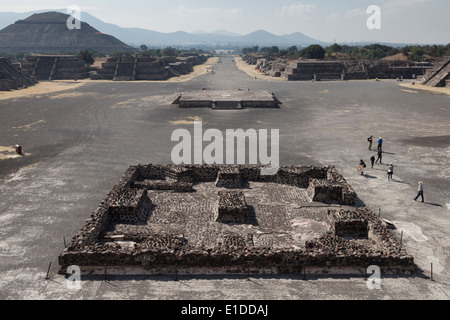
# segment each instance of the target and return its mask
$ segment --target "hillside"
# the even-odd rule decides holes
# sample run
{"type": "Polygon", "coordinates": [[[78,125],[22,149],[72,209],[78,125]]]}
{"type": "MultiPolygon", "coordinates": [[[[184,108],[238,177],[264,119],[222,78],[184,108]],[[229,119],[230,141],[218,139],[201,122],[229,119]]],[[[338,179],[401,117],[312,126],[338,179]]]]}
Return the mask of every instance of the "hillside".
{"type": "MultiPolygon", "coordinates": [[[[158,32],[141,28],[126,28],[110,23],[106,23],[86,12],[81,12],[81,20],[96,29],[102,32],[113,36],[131,46],[138,47],[143,44],[153,47],[182,46],[186,47],[195,46],[238,46],[242,47],[251,45],[288,47],[294,45],[301,46],[313,44],[326,44],[298,32],[288,35],[279,36],[263,30],[257,31],[246,35],[242,35],[223,30],[219,30],[209,33],[200,30],[193,33],[189,33],[181,31],[169,33],[158,32]]],[[[21,13],[14,13],[0,12],[0,28],[8,25],[37,12],[21,13]]],[[[64,13],[65,10],[58,10],[64,13]]]]}
{"type": "Polygon", "coordinates": [[[77,29],[71,30],[67,28],[67,21],[70,16],[66,14],[55,12],[46,12],[33,15],[23,20],[19,20],[0,31],[0,52],[12,53],[19,52],[50,53],[55,54],[71,52],[76,52],[88,48],[106,54],[118,51],[130,51],[134,49],[111,35],[105,34],[92,27],[85,22],[81,22],[81,29],[77,29]]]}

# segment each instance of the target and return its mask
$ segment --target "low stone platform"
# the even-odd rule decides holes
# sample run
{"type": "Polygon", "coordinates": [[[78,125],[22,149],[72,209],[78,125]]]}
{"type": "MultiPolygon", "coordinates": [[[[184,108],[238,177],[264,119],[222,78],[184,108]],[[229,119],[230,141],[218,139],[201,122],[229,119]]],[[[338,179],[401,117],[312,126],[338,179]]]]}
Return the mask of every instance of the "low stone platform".
{"type": "Polygon", "coordinates": [[[74,265],[79,266],[83,274],[104,274],[105,267],[116,274],[186,274],[285,273],[302,272],[305,267],[324,273],[333,273],[343,269],[364,270],[371,265],[378,265],[384,273],[397,272],[412,272],[414,261],[379,218],[370,209],[351,206],[356,194],[334,167],[282,167],[275,176],[263,176],[259,166],[183,166],[139,165],[130,168],[77,235],[59,257],[60,272],[65,273],[68,267],[74,265]],[[245,182],[241,188],[215,185],[219,175],[230,170],[245,182]],[[317,190],[319,180],[323,180],[325,185],[339,186],[339,196],[336,190],[320,189],[320,202],[313,201],[308,194],[306,181],[317,190]],[[188,189],[180,188],[177,184],[190,184],[188,189]],[[153,184],[165,188],[152,188],[153,184]]]}
{"type": "Polygon", "coordinates": [[[210,90],[194,91],[183,93],[175,100],[173,104],[178,104],[180,108],[200,108],[225,109],[261,108],[277,108],[280,102],[274,95],[266,91],[252,91],[248,89],[243,90],[210,90]]]}

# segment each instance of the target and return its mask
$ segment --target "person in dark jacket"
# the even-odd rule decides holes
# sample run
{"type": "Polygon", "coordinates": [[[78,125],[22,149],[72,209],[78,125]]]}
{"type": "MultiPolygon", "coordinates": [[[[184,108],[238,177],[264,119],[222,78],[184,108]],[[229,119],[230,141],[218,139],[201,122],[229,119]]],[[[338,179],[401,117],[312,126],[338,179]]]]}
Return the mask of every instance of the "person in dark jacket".
{"type": "Polygon", "coordinates": [[[382,155],[383,153],[381,149],[379,149],[378,152],[378,157],[376,161],[377,164],[378,162],[379,160],[381,165],[382,163],[382,155]]]}
{"type": "Polygon", "coordinates": [[[364,169],[367,167],[364,161],[361,159],[359,165],[360,170],[359,168],[360,172],[361,170],[361,175],[364,175],[364,169]]]}
{"type": "Polygon", "coordinates": [[[376,158],[375,160],[375,156],[376,155],[372,154],[371,158],[370,158],[372,166],[371,168],[373,169],[374,167],[375,162],[376,158]]]}
{"type": "Polygon", "coordinates": [[[373,135],[368,138],[369,146],[369,150],[370,152],[372,147],[373,141],[373,135]]]}

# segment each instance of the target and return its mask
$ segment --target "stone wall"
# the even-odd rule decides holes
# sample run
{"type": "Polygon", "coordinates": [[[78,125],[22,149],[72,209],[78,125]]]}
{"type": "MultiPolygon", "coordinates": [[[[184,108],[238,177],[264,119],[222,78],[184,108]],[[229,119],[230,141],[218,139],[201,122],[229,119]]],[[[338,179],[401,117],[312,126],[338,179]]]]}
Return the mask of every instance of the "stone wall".
{"type": "Polygon", "coordinates": [[[218,194],[218,216],[215,222],[228,223],[247,223],[249,220],[249,207],[245,200],[245,196],[243,192],[233,191],[220,191],[218,194]]]}
{"type": "Polygon", "coordinates": [[[425,74],[422,83],[429,86],[434,87],[441,87],[448,86],[447,82],[450,78],[450,57],[444,57],[443,61],[437,64],[430,70],[425,74]]]}
{"type": "Polygon", "coordinates": [[[327,202],[331,203],[335,202],[340,203],[342,202],[342,186],[334,183],[327,180],[311,179],[309,186],[307,190],[308,196],[315,202],[327,202]]]}
{"type": "MultiPolygon", "coordinates": [[[[158,183],[164,180],[175,182],[170,186],[176,186],[177,180],[204,181],[213,182],[222,173],[231,174],[233,179],[237,177],[242,180],[249,181],[286,183],[293,186],[304,187],[307,183],[316,186],[326,185],[339,186],[341,193],[335,191],[332,196],[338,199],[340,195],[345,200],[355,193],[334,167],[281,167],[277,176],[265,177],[260,175],[261,166],[237,166],[231,167],[203,166],[139,165],[130,168],[87,222],[85,226],[75,237],[59,258],[62,274],[70,264],[85,267],[138,267],[158,272],[174,272],[191,268],[220,268],[226,272],[247,272],[250,268],[255,271],[270,268],[278,273],[289,272],[301,272],[305,266],[327,270],[334,267],[359,267],[364,269],[371,265],[377,265],[388,270],[412,271],[414,260],[369,208],[357,208],[350,210],[329,210],[327,222],[330,232],[314,240],[306,242],[304,248],[295,249],[254,246],[255,234],[223,234],[217,239],[215,247],[200,247],[191,245],[182,234],[146,231],[142,233],[138,233],[105,237],[107,224],[114,221],[134,223],[145,222],[151,214],[152,206],[146,187],[151,181],[158,183]],[[128,246],[126,241],[133,241],[128,246]]],[[[242,191],[219,191],[217,205],[217,221],[221,223],[247,223],[250,211],[242,191]]]]}
{"type": "Polygon", "coordinates": [[[369,239],[369,218],[366,213],[360,211],[340,210],[328,210],[328,218],[327,222],[329,226],[331,232],[336,236],[349,238],[369,239]]]}
{"type": "Polygon", "coordinates": [[[26,56],[26,61],[22,63],[22,67],[24,74],[36,77],[37,80],[64,80],[85,79],[89,77],[89,68],[83,60],[77,56],[65,55],[53,55],[49,56],[41,55],[32,56],[26,56]]]}
{"type": "MultiPolygon", "coordinates": [[[[118,203],[127,204],[136,202],[136,192],[137,188],[175,191],[190,192],[193,182],[217,182],[220,172],[232,175],[231,179],[239,178],[240,184],[244,181],[263,182],[272,182],[286,184],[303,188],[307,187],[310,179],[331,177],[333,182],[341,184],[343,189],[351,190],[346,181],[337,172],[333,167],[281,167],[276,176],[260,176],[261,167],[255,166],[230,166],[224,167],[208,165],[190,165],[186,166],[158,165],[149,164],[130,167],[107,197],[93,214],[81,231],[74,238],[66,250],[70,251],[79,250],[94,243],[111,219],[111,207],[116,207],[118,203]],[[168,175],[172,180],[175,176],[177,181],[170,183],[164,181],[168,175]],[[178,178],[183,181],[190,180],[191,183],[177,182],[178,178]]],[[[351,195],[357,195],[353,192],[343,199],[349,201],[351,195]]],[[[127,205],[134,208],[134,205],[127,205]]],[[[137,209],[133,209],[135,213],[137,209]]]]}
{"type": "Polygon", "coordinates": [[[220,169],[217,177],[216,186],[220,188],[242,188],[244,185],[244,180],[242,176],[238,167],[224,167],[220,169]]]}
{"type": "Polygon", "coordinates": [[[208,57],[204,55],[200,55],[196,56],[182,57],[177,58],[169,57],[157,58],[142,56],[137,57],[127,56],[123,56],[119,58],[109,58],[106,63],[102,63],[102,67],[97,69],[90,75],[91,79],[96,80],[134,81],[141,80],[166,80],[172,77],[176,77],[193,72],[193,67],[206,62],[208,57]]]}
{"type": "Polygon", "coordinates": [[[265,75],[275,77],[281,77],[289,81],[302,81],[347,80],[384,79],[394,79],[398,78],[409,79],[414,79],[424,75],[426,71],[431,67],[427,65],[411,65],[405,61],[338,61],[300,60],[290,61],[283,59],[276,59],[249,55],[242,57],[244,61],[258,69],[265,75]]]}
{"type": "Polygon", "coordinates": [[[355,204],[356,193],[343,176],[339,173],[335,167],[329,167],[329,169],[327,173],[327,180],[331,182],[342,186],[342,204],[351,206],[355,204]]]}
{"type": "Polygon", "coordinates": [[[20,66],[16,64],[12,64],[10,59],[4,58],[0,58],[0,91],[9,91],[15,89],[31,86],[35,83],[35,80],[30,78],[25,75],[20,68],[20,66]]]}

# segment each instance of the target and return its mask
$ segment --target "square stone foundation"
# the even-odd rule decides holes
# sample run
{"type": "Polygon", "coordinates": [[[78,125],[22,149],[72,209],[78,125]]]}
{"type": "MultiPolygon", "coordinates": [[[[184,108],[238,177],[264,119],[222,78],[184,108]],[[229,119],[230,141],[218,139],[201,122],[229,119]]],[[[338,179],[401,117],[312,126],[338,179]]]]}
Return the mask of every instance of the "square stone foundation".
{"type": "Polygon", "coordinates": [[[121,179],[59,257],[60,272],[64,274],[69,266],[76,265],[80,267],[83,274],[103,274],[105,267],[111,272],[139,275],[156,274],[219,274],[251,273],[302,273],[305,267],[327,273],[337,273],[344,268],[364,270],[371,265],[378,265],[384,273],[405,273],[414,269],[414,259],[406,251],[380,219],[368,208],[351,207],[348,203],[354,203],[356,193],[334,167],[281,167],[276,175],[268,177],[260,175],[261,166],[178,166],[149,164],[130,167],[121,179]],[[327,204],[338,199],[342,204],[327,204]]]}
{"type": "Polygon", "coordinates": [[[219,191],[218,215],[217,222],[226,223],[247,223],[249,220],[249,207],[246,202],[244,193],[236,191],[219,191]]]}

